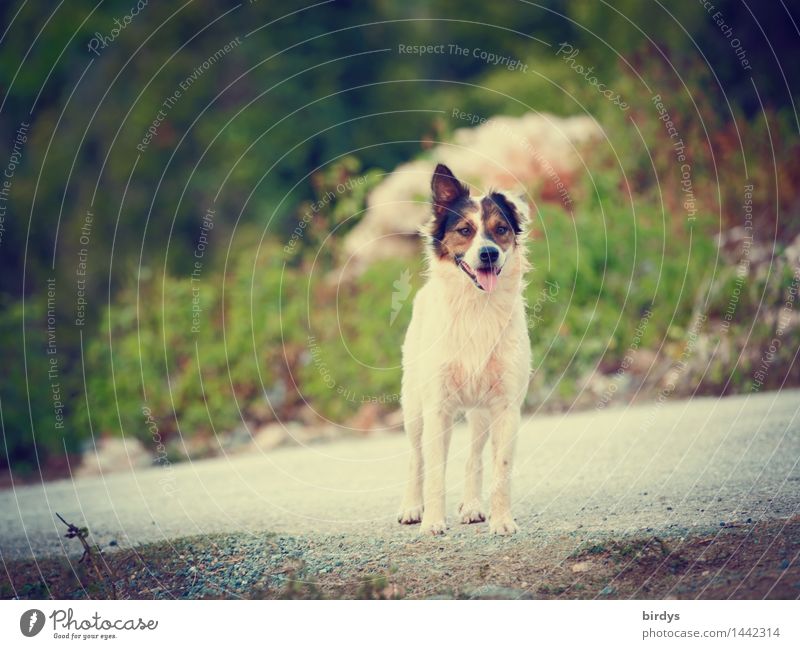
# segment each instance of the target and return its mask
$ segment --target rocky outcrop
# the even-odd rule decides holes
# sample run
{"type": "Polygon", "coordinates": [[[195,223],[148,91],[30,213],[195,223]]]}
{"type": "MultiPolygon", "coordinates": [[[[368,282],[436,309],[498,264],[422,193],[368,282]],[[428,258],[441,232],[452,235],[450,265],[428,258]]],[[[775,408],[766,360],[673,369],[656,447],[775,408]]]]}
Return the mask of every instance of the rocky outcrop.
{"type": "Polygon", "coordinates": [[[345,239],[346,264],[350,272],[358,272],[378,259],[418,253],[417,230],[429,217],[429,182],[437,161],[446,164],[463,180],[479,190],[489,187],[503,188],[523,195],[532,203],[541,200],[560,202],[568,210],[572,204],[571,189],[577,177],[583,173],[582,150],[589,143],[602,137],[602,129],[592,118],[583,116],[564,118],[538,113],[529,113],[519,117],[495,117],[474,128],[464,128],[456,130],[452,142],[440,144],[433,148],[429,158],[417,160],[401,165],[373,190],[368,197],[366,215],[345,239]]]}
{"type": "Polygon", "coordinates": [[[109,474],[124,471],[129,471],[152,466],[153,458],[138,439],[129,436],[124,438],[110,437],[98,439],[96,444],[85,452],[81,465],[76,470],[74,474],[78,477],[109,474]]]}

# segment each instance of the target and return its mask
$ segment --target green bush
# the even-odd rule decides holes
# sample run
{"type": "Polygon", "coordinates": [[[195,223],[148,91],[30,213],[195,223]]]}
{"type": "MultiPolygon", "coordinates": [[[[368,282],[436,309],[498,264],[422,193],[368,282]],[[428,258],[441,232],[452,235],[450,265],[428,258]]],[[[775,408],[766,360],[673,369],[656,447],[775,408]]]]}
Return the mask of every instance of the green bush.
{"type": "MultiPolygon", "coordinates": [[[[66,117],[67,138],[49,149],[57,104],[73,86],[62,68],[41,104],[14,187],[16,212],[7,218],[3,252],[12,271],[1,276],[0,351],[5,367],[0,394],[3,435],[0,462],[28,471],[46,458],[76,452],[91,433],[135,435],[154,448],[152,421],[165,442],[202,440],[207,448],[245,421],[256,424],[274,419],[309,419],[309,409],[338,423],[347,422],[366,402],[395,409],[400,385],[400,346],[423,271],[421,259],[381,261],[355,280],[337,283],[334,271],[342,263],[338,244],[364,209],[366,196],[382,175],[372,165],[391,169],[460,124],[428,110],[457,107],[488,117],[540,109],[570,116],[583,108],[596,117],[608,137],[586,156],[585,176],[574,185],[575,214],[540,201],[534,217],[528,297],[534,371],[528,404],[572,403],[590,372],[618,367],[643,313],[652,313],[640,345],[671,358],[679,354],[698,303],[718,325],[737,286],[736,269],[718,257],[715,235],[742,223],[744,164],[756,189],[753,204],[754,236],[760,243],[786,242],[796,235],[800,185],[800,146],[792,115],[766,93],[764,114],[746,108],[749,78],[723,98],[707,65],[690,53],[674,24],[660,35],[675,44],[666,61],[659,50],[639,48],[644,38],[615,14],[596,8],[569,8],[577,23],[562,24],[552,12],[514,16],[520,34],[546,33],[554,44],[564,37],[583,51],[579,58],[631,106],[620,112],[553,52],[502,29],[511,9],[484,3],[479,7],[491,29],[481,30],[481,46],[530,63],[530,74],[486,66],[472,57],[386,58],[380,66],[319,67],[311,50],[291,58],[299,72],[238,118],[239,98],[222,101],[193,130],[194,107],[216,96],[219,82],[263,59],[260,47],[239,48],[193,88],[192,97],[175,108],[130,181],[130,154],[162,101],[219,40],[216,34],[197,35],[197,49],[178,52],[175,66],[154,77],[148,64],[130,70],[134,82],[120,85],[113,102],[132,109],[119,138],[129,144],[111,151],[94,208],[98,216],[92,236],[91,325],[79,331],[70,325],[71,291],[58,301],[58,379],[65,426],[57,429],[48,364],[44,278],[51,275],[52,234],[63,212],[64,239],[56,260],[58,277],[73,278],[77,245],[74,235],[84,220],[88,195],[97,190],[96,159],[120,128],[113,111],[101,111],[79,160],[68,201],[59,172],[39,174],[34,161],[48,147],[48,169],[69,169],[83,131],[82,120],[66,117]],[[198,205],[209,205],[231,160],[233,164],[218,210],[232,216],[265,168],[277,165],[253,194],[240,224],[222,218],[214,235],[220,243],[233,236],[231,248],[215,244],[196,283],[190,278],[198,205]],[[674,150],[651,100],[656,93],[663,97],[690,152],[697,211],[694,222],[687,220],[674,150]],[[273,118],[329,91],[332,100],[259,136],[273,118]],[[25,286],[17,280],[32,196],[38,197],[25,286]],[[594,34],[612,33],[627,44],[624,64],[598,46],[594,34]],[[287,236],[311,209],[313,213],[295,248],[285,251],[287,236]],[[206,151],[190,182],[180,173],[162,173],[169,158],[172,170],[193,169],[199,151],[206,151]],[[136,281],[127,279],[145,241],[149,247],[136,281]],[[152,218],[141,240],[143,217],[174,212],[176,219],[152,218]],[[315,212],[311,203],[330,192],[336,199],[315,212]],[[453,79],[454,83],[406,83],[424,72],[424,79],[453,79]],[[343,128],[330,127],[356,115],[368,116],[343,128]],[[387,109],[406,111],[401,122],[386,116],[387,109]],[[338,94],[342,78],[359,90],[338,94]],[[346,193],[334,188],[358,179],[346,193]],[[186,145],[174,146],[185,131],[186,145]]],[[[726,352],[713,358],[698,390],[750,390],[753,370],[775,330],[762,309],[777,307],[791,284],[791,269],[781,265],[771,279],[755,275],[744,282],[728,334],[710,339],[726,352]]],[[[376,48],[421,34],[454,42],[472,41],[474,26],[460,22],[376,22],[368,34],[376,48]]],[[[294,17],[268,36],[278,50],[349,18],[337,9],[294,17]]],[[[728,62],[711,68],[734,80],[737,63],[700,6],[686,7],[679,18],[728,62]]],[[[277,59],[253,69],[253,88],[268,88],[287,72],[277,59]]],[[[57,57],[64,67],[77,60],[51,38],[52,49],[32,52],[45,75],[57,57]]],[[[28,83],[8,125],[25,120],[42,84],[28,83]]],[[[90,70],[85,85],[104,93],[117,69],[105,63],[90,70]]],[[[116,15],[110,7],[83,27],[86,37],[116,15]]],[[[233,37],[258,16],[234,11],[233,37]]],[[[193,8],[180,25],[206,24],[203,6],[193,8]]],[[[775,358],[775,366],[791,367],[793,349],[786,343],[775,358]]],[[[158,47],[178,41],[178,23],[170,23],[158,47]]],[[[314,46],[339,57],[340,41],[325,39],[314,46]]],[[[139,28],[161,24],[162,12],[147,13],[139,28]]],[[[627,0],[626,16],[651,11],[627,0]]],[[[23,25],[37,25],[39,14],[22,11],[23,25]]],[[[348,14],[368,22],[371,9],[348,14]]],[[[64,43],[75,31],[59,23],[64,43]]],[[[27,29],[17,29],[9,37],[24,40],[27,29]]],[[[384,6],[378,16],[401,16],[384,6]]]]}
{"type": "Polygon", "coordinates": [[[46,294],[20,302],[0,306],[0,358],[3,364],[3,388],[0,409],[3,443],[0,447],[0,466],[13,466],[18,475],[30,473],[50,455],[61,456],[78,451],[85,434],[75,430],[74,419],[77,411],[82,407],[83,397],[80,369],[66,365],[63,353],[59,353],[60,329],[56,328],[53,333],[54,347],[48,345],[46,294]],[[20,344],[24,333],[24,344],[20,344]]]}

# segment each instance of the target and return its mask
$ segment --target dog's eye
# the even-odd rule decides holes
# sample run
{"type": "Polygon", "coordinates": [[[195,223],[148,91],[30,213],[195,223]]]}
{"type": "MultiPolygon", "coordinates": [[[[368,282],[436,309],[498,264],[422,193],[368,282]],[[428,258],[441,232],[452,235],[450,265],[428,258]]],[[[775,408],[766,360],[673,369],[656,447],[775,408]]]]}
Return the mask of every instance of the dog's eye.
{"type": "Polygon", "coordinates": [[[471,233],[471,228],[467,227],[466,227],[459,229],[459,233],[464,236],[469,236],[471,233]]]}
{"type": "Polygon", "coordinates": [[[508,228],[505,226],[499,226],[496,228],[496,232],[498,235],[502,235],[508,232],[508,228]]]}

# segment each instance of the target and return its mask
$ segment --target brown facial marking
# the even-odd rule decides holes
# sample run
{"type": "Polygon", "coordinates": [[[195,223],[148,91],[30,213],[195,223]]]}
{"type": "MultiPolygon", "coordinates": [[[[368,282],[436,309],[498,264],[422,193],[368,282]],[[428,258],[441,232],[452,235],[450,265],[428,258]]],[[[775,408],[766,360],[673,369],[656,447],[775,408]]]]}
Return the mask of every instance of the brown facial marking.
{"type": "Polygon", "coordinates": [[[438,251],[440,259],[447,256],[455,259],[465,254],[478,230],[477,215],[477,206],[473,201],[469,201],[460,212],[455,212],[445,225],[438,251]]]}
{"type": "Polygon", "coordinates": [[[453,257],[466,251],[477,229],[477,223],[469,214],[477,214],[478,206],[469,196],[469,188],[459,181],[448,167],[438,164],[431,181],[432,194],[433,218],[429,225],[433,248],[439,258],[453,257]],[[469,226],[472,230],[468,235],[459,231],[469,226]]]}
{"type": "Polygon", "coordinates": [[[521,231],[519,223],[519,217],[514,208],[501,194],[494,192],[481,199],[481,220],[485,229],[485,236],[505,251],[516,245],[516,237],[521,231]]]}

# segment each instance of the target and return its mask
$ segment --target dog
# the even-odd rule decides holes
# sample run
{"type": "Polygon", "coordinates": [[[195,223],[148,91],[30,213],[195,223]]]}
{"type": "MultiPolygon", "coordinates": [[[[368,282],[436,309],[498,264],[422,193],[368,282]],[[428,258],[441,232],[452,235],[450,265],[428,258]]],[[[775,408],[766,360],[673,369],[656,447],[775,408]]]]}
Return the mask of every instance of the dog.
{"type": "Polygon", "coordinates": [[[471,439],[465,475],[464,497],[457,511],[463,524],[486,521],[482,500],[482,452],[488,437],[492,440],[494,474],[490,497],[489,531],[505,536],[519,530],[512,516],[510,486],[516,437],[521,418],[520,412],[530,378],[531,356],[523,293],[525,273],[528,269],[525,241],[530,212],[525,201],[506,192],[494,191],[472,196],[469,187],[456,178],[448,167],[438,164],[432,178],[432,217],[420,231],[426,240],[427,280],[416,296],[403,347],[401,399],[405,430],[411,446],[409,477],[397,522],[404,524],[421,523],[421,533],[436,535],[446,533],[445,470],[454,417],[466,410],[471,439]]]}

